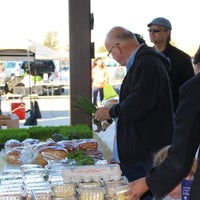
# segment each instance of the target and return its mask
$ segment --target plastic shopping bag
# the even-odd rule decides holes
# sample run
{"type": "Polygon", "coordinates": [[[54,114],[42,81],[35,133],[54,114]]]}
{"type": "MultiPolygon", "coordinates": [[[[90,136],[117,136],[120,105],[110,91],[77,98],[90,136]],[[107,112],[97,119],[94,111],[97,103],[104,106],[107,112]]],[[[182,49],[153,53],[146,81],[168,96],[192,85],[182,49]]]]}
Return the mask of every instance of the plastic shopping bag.
{"type": "Polygon", "coordinates": [[[113,86],[109,84],[105,84],[103,89],[104,99],[105,100],[116,97],[117,96],[118,96],[117,92],[114,90],[113,86]]]}

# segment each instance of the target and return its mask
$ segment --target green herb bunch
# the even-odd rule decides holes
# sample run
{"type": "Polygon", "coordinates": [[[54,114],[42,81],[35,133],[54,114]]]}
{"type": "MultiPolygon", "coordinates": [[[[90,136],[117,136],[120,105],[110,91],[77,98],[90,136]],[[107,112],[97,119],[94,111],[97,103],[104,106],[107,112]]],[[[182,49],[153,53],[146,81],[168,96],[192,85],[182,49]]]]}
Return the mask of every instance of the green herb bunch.
{"type": "Polygon", "coordinates": [[[76,98],[76,104],[75,104],[77,108],[84,112],[86,112],[92,115],[92,118],[93,122],[97,127],[96,132],[105,131],[107,128],[113,121],[112,119],[110,120],[96,121],[98,120],[94,119],[94,115],[98,108],[86,97],[83,95],[81,95],[76,98]]]}

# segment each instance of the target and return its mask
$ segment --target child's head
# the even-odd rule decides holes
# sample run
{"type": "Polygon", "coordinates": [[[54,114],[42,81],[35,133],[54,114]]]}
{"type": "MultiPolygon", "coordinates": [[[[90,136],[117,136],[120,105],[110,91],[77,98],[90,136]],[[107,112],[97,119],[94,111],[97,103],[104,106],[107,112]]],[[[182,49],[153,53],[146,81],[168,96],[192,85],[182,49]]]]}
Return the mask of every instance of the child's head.
{"type": "Polygon", "coordinates": [[[159,165],[164,161],[168,154],[168,150],[170,146],[169,144],[168,146],[166,146],[159,150],[154,156],[154,166],[158,166],[159,165]]]}
{"type": "MultiPolygon", "coordinates": [[[[164,147],[157,152],[154,156],[154,166],[158,166],[159,165],[164,161],[168,154],[168,149],[169,149],[171,145],[167,145],[169,146],[164,147]]],[[[181,198],[181,184],[179,184],[168,194],[173,198],[181,198]]],[[[192,179],[196,171],[197,167],[197,159],[195,158],[192,165],[191,169],[188,174],[185,178],[185,179],[190,180],[192,179]]]]}

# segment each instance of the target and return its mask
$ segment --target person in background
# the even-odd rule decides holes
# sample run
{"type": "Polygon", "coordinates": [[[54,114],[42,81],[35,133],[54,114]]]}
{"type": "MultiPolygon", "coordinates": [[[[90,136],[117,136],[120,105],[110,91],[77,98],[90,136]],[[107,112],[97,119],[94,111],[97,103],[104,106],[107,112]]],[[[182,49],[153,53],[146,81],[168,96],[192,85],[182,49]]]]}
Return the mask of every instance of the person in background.
{"type": "Polygon", "coordinates": [[[0,85],[4,85],[5,84],[5,80],[6,76],[4,68],[3,61],[0,61],[0,85]]]}
{"type": "MultiPolygon", "coordinates": [[[[158,151],[154,156],[154,165],[155,167],[159,165],[164,161],[168,154],[168,150],[171,145],[169,145],[165,147],[158,151]]],[[[181,200],[181,183],[180,183],[173,189],[172,189],[166,197],[162,198],[164,200],[172,200],[176,199],[176,200],[180,199],[181,200]]],[[[189,172],[184,179],[187,180],[192,180],[196,171],[197,167],[197,158],[194,158],[194,160],[191,168],[189,172]]]]}
{"type": "MultiPolygon", "coordinates": [[[[165,160],[159,165],[151,169],[146,177],[144,177],[130,183],[129,184],[130,190],[125,194],[128,196],[128,200],[137,200],[145,193],[149,190],[157,197],[161,197],[167,194],[187,175],[190,170],[195,157],[197,154],[200,142],[200,114],[199,116],[200,110],[200,73],[189,80],[180,87],[180,93],[179,104],[176,113],[176,120],[175,128],[173,136],[173,141],[171,146],[168,150],[168,154],[165,160]]],[[[195,174],[192,183],[190,191],[190,200],[199,200],[200,194],[199,186],[200,184],[200,161],[198,158],[198,166],[195,174]]],[[[195,54],[197,60],[200,61],[200,54],[195,54]]]]}
{"type": "Polygon", "coordinates": [[[200,45],[197,51],[194,56],[193,60],[194,68],[195,75],[197,75],[200,71],[200,45]]]}
{"type": "Polygon", "coordinates": [[[98,93],[100,96],[100,101],[102,102],[103,98],[104,100],[103,89],[104,85],[107,83],[108,79],[108,74],[104,63],[102,58],[96,58],[93,63],[92,68],[92,73],[91,71],[92,77],[92,85],[93,99],[93,103],[96,107],[97,105],[97,101],[98,93]]]}
{"type": "Polygon", "coordinates": [[[141,44],[146,44],[146,42],[142,35],[137,33],[134,33],[134,34],[136,38],[140,45],[141,44]]]}
{"type": "MultiPolygon", "coordinates": [[[[153,165],[153,153],[172,142],[172,135],[173,131],[174,117],[169,77],[166,69],[169,63],[165,56],[155,51],[155,49],[143,44],[140,45],[135,36],[132,32],[122,27],[116,27],[112,28],[108,33],[105,40],[105,46],[108,52],[108,56],[112,55],[113,58],[121,65],[127,67],[127,73],[122,83],[119,96],[119,102],[111,107],[102,107],[97,110],[94,117],[97,121],[108,120],[112,118],[117,120],[116,128],[117,126],[116,140],[117,148],[122,175],[127,177],[129,181],[132,181],[145,176],[153,165]]],[[[146,193],[140,200],[152,200],[152,196],[151,193],[146,193]]]]}
{"type": "Polygon", "coordinates": [[[174,111],[176,111],[178,105],[179,91],[180,86],[188,80],[194,76],[194,72],[190,56],[174,46],[170,45],[171,35],[172,25],[168,19],[161,17],[160,17],[153,19],[147,26],[150,28],[148,29],[149,33],[150,41],[154,44],[154,48],[158,51],[163,53],[170,60],[171,66],[169,70],[169,72],[172,84],[172,95],[173,101],[174,111]]]}

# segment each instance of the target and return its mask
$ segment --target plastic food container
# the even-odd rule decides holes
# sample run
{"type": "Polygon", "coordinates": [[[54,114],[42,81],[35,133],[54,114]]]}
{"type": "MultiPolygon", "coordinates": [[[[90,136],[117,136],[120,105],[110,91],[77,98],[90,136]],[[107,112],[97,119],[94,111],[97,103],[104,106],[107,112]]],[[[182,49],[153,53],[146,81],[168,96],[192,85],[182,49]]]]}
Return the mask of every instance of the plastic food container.
{"type": "Polygon", "coordinates": [[[2,200],[6,199],[4,200],[22,200],[22,189],[19,184],[15,185],[17,184],[11,184],[9,185],[0,185],[0,199],[2,200]]]}
{"type": "Polygon", "coordinates": [[[96,187],[98,188],[79,188],[79,200],[104,200],[105,196],[105,191],[104,189],[99,187],[100,188],[96,187]]]}
{"type": "Polygon", "coordinates": [[[55,198],[60,198],[73,197],[75,194],[75,185],[73,184],[52,184],[52,191],[55,198]]]}
{"type": "Polygon", "coordinates": [[[127,200],[128,198],[128,196],[125,196],[124,193],[128,191],[129,187],[128,189],[128,185],[124,185],[126,186],[123,186],[116,188],[115,192],[116,198],[116,200],[127,200]]]}
{"type": "Polygon", "coordinates": [[[120,180],[121,176],[121,171],[119,165],[115,164],[110,164],[106,165],[100,165],[94,166],[96,165],[79,166],[67,167],[63,169],[62,173],[63,179],[65,183],[76,182],[84,182],[97,181],[101,181],[102,179],[105,181],[116,180],[120,180]]]}
{"type": "Polygon", "coordinates": [[[123,186],[127,186],[128,182],[127,178],[123,176],[122,178],[121,176],[121,180],[117,181],[110,181],[105,183],[105,185],[107,193],[107,199],[110,200],[115,200],[116,198],[116,189],[117,189],[123,186]]]}

